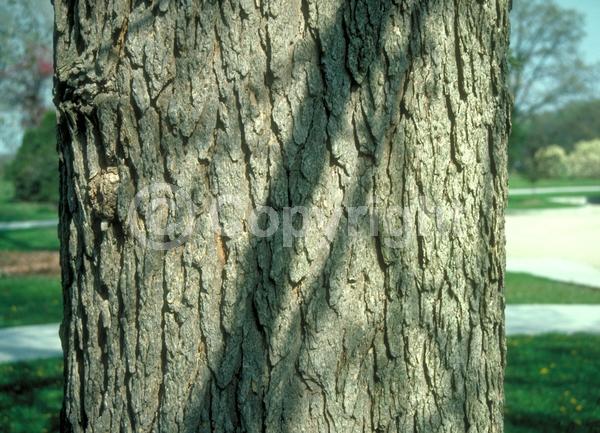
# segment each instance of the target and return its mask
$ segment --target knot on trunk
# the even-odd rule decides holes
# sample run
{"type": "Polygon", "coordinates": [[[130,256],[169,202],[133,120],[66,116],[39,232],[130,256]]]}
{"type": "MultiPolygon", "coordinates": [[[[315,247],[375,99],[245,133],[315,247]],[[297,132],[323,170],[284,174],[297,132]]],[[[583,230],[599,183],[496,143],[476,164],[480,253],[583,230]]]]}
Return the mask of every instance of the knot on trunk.
{"type": "Polygon", "coordinates": [[[94,214],[103,219],[108,220],[114,220],[116,215],[117,201],[117,194],[120,178],[116,167],[109,167],[92,177],[88,185],[88,192],[92,210],[94,214]]]}

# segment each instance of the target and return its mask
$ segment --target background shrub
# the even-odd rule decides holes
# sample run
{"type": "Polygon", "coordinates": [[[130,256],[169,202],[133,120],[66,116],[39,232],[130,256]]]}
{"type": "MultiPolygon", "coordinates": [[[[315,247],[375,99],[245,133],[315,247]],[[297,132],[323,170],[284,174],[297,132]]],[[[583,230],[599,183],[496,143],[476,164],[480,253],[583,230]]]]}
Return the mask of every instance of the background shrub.
{"type": "Polygon", "coordinates": [[[568,162],[570,167],[571,175],[578,178],[600,178],[600,139],[590,140],[577,143],[573,152],[569,155],[568,162]]]}
{"type": "Polygon", "coordinates": [[[44,116],[39,126],[29,129],[25,132],[22,145],[18,150],[13,160],[7,168],[6,175],[14,184],[15,199],[21,201],[46,202],[58,202],[58,155],[56,149],[56,115],[52,110],[44,116]]]}
{"type": "Polygon", "coordinates": [[[567,154],[563,148],[557,145],[551,145],[542,148],[537,151],[534,156],[534,162],[536,173],[538,178],[553,179],[557,179],[566,177],[569,171],[567,154]]]}

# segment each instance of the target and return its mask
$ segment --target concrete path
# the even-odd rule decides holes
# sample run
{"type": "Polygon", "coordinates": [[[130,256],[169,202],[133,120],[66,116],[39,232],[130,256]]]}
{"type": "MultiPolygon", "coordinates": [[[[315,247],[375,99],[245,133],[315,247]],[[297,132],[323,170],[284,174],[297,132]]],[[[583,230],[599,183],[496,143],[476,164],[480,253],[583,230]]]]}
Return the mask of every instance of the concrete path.
{"type": "Polygon", "coordinates": [[[22,360],[57,357],[62,356],[62,350],[58,334],[59,324],[49,324],[47,325],[35,325],[0,329],[0,362],[14,362],[22,360]]]}
{"type": "Polygon", "coordinates": [[[600,192],[600,185],[596,186],[586,186],[564,187],[544,187],[522,188],[511,188],[509,191],[509,195],[514,196],[541,194],[574,193],[581,193],[600,192]]]}
{"type": "Polygon", "coordinates": [[[41,228],[56,227],[58,223],[58,219],[53,219],[49,220],[26,221],[10,222],[0,222],[0,231],[9,231],[29,229],[37,228],[41,228]]]}
{"type": "Polygon", "coordinates": [[[506,326],[507,335],[517,335],[521,334],[532,335],[547,333],[554,333],[569,334],[579,332],[600,334],[600,305],[549,305],[509,305],[506,309],[506,326]]]}
{"type": "MultiPolygon", "coordinates": [[[[547,333],[554,333],[569,334],[579,332],[600,334],[600,305],[509,305],[506,309],[506,335],[535,335],[547,333]]],[[[9,328],[0,330],[0,362],[13,362],[30,359],[60,357],[62,352],[58,334],[59,324],[54,324],[9,328]]]]}
{"type": "Polygon", "coordinates": [[[506,215],[507,263],[507,271],[524,272],[560,281],[569,282],[600,288],[600,206],[585,206],[578,208],[537,210],[506,215]]]}

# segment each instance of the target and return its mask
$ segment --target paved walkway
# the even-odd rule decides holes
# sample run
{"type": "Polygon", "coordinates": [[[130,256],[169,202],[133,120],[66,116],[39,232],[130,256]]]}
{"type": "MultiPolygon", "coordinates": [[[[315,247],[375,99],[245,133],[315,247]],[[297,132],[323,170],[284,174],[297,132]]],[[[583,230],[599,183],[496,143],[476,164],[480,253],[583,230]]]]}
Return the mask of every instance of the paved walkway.
{"type": "Polygon", "coordinates": [[[62,353],[62,350],[58,334],[59,324],[49,324],[47,325],[35,325],[0,329],[0,362],[12,362],[29,359],[59,357],[62,353]]]}
{"type": "Polygon", "coordinates": [[[26,221],[8,222],[0,222],[0,231],[9,231],[29,229],[37,228],[41,228],[56,227],[58,223],[58,219],[51,219],[47,220],[26,221]]]}
{"type": "MultiPolygon", "coordinates": [[[[535,335],[547,333],[554,333],[569,334],[579,332],[600,334],[600,305],[509,305],[506,309],[506,335],[535,335]]],[[[49,324],[0,329],[0,362],[12,362],[30,359],[60,357],[62,353],[61,346],[58,335],[59,324],[49,324]]]]}
{"type": "Polygon", "coordinates": [[[554,333],[569,334],[578,332],[593,333],[597,334],[600,333],[600,305],[551,305],[509,305],[506,309],[506,313],[507,335],[517,335],[522,334],[533,335],[545,333],[554,333]]]}
{"type": "Polygon", "coordinates": [[[507,271],[524,272],[556,280],[600,288],[600,206],[585,206],[577,208],[540,210],[506,215],[507,263],[507,271]]]}

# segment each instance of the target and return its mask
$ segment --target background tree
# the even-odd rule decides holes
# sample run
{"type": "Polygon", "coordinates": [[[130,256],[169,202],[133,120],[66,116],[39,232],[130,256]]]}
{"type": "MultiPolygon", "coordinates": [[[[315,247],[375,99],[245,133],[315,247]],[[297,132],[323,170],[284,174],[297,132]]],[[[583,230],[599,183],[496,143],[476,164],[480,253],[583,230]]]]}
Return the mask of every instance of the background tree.
{"type": "Polygon", "coordinates": [[[24,135],[23,142],[12,161],[8,166],[6,176],[14,184],[15,194],[15,199],[22,201],[29,201],[58,203],[58,172],[54,169],[58,163],[58,157],[56,151],[56,114],[51,111],[46,114],[39,126],[27,130],[24,135]]]}
{"type": "Polygon", "coordinates": [[[0,4],[0,93],[2,97],[0,101],[0,153],[13,153],[20,144],[23,129],[37,126],[44,115],[51,105],[50,91],[52,84],[52,8],[49,0],[3,0],[0,4]]]}
{"type": "Polygon", "coordinates": [[[504,250],[503,213],[506,194],[506,145],[510,113],[507,87],[508,1],[450,2],[308,0],[284,2],[156,2],[56,0],[56,102],[58,106],[61,185],[60,229],[65,313],[61,331],[65,354],[64,432],[134,432],[373,432],[394,431],[501,432],[505,349],[503,311],[504,250]],[[271,226],[248,210],[269,205],[276,221],[292,220],[307,232],[289,243],[281,226],[270,236],[255,235],[271,226]],[[307,216],[289,214],[296,205],[311,211],[307,216]],[[352,211],[369,209],[380,218],[352,211]]]}
{"type": "Polygon", "coordinates": [[[540,149],[536,151],[533,161],[536,166],[532,169],[536,176],[531,180],[536,180],[540,178],[551,179],[558,179],[566,177],[569,173],[568,161],[566,153],[562,147],[556,145],[552,145],[540,149]]]}
{"type": "Polygon", "coordinates": [[[597,140],[585,141],[577,143],[574,150],[569,156],[569,162],[572,171],[575,176],[583,178],[600,178],[600,139],[595,139],[597,140]]]}
{"type": "Polygon", "coordinates": [[[581,57],[580,45],[584,34],[584,16],[574,10],[560,7],[553,0],[514,0],[511,15],[511,63],[510,86],[513,96],[516,113],[520,116],[527,117],[542,110],[559,107],[568,101],[588,95],[592,85],[592,69],[581,57]]]}
{"type": "Polygon", "coordinates": [[[553,0],[514,0],[511,15],[511,43],[510,47],[511,59],[510,87],[514,100],[513,120],[516,134],[511,137],[510,146],[511,166],[518,169],[523,169],[533,157],[538,148],[532,140],[536,140],[537,129],[531,125],[532,117],[543,111],[547,112],[559,109],[568,102],[588,98],[594,94],[597,75],[597,67],[585,63],[581,56],[580,46],[584,33],[584,16],[576,11],[560,7],[553,0]]]}
{"type": "Polygon", "coordinates": [[[528,124],[529,130],[527,136],[529,146],[534,150],[554,144],[559,145],[568,152],[572,151],[577,143],[581,141],[589,141],[600,137],[600,98],[586,101],[577,101],[567,104],[559,109],[555,110],[542,112],[532,116],[528,124]]]}

